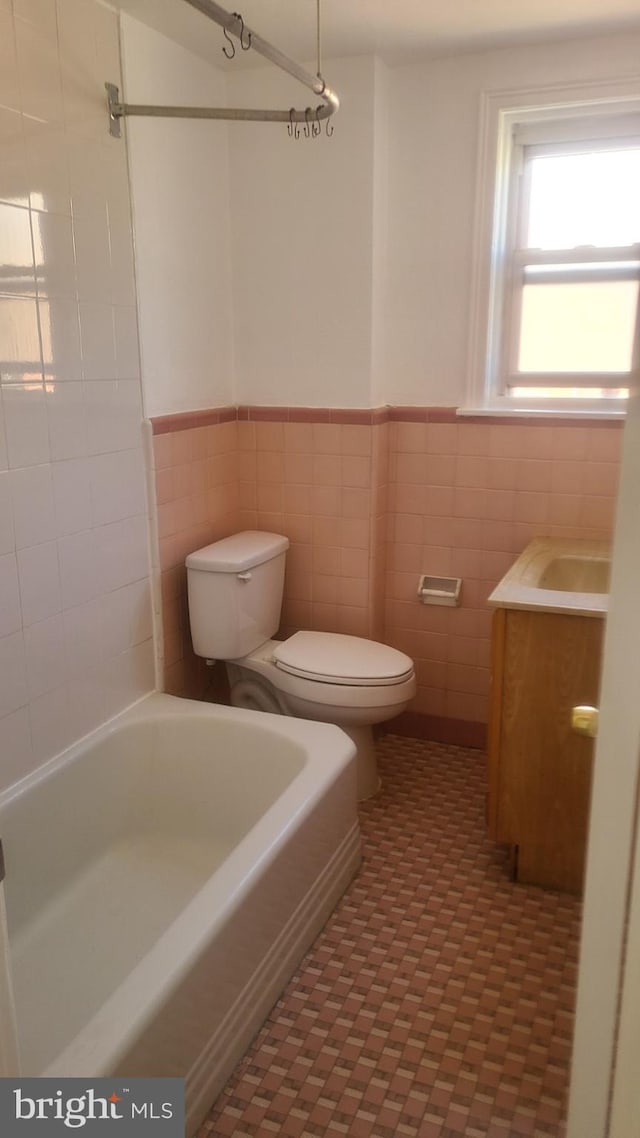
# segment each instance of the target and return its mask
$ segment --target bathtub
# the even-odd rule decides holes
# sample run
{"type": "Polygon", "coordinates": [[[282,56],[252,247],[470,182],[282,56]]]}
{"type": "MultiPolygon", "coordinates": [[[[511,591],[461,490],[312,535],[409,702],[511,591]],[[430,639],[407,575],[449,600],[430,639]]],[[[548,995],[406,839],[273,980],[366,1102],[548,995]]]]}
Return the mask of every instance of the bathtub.
{"type": "Polygon", "coordinates": [[[49,1076],[184,1076],[189,1136],[195,1130],[355,872],[360,858],[353,743],[336,727],[184,700],[156,692],[0,796],[0,826],[6,865],[5,895],[21,1074],[49,1076]]]}

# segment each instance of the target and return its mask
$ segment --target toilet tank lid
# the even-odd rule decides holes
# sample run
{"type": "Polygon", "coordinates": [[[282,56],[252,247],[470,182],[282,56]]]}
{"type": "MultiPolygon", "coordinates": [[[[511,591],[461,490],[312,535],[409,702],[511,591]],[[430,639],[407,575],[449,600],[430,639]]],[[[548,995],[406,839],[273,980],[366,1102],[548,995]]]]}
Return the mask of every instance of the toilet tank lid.
{"type": "Polygon", "coordinates": [[[265,562],[285,552],[289,547],[289,540],[286,536],[260,531],[243,531],[206,546],[189,554],[186,559],[186,568],[214,572],[242,572],[265,562]]]}

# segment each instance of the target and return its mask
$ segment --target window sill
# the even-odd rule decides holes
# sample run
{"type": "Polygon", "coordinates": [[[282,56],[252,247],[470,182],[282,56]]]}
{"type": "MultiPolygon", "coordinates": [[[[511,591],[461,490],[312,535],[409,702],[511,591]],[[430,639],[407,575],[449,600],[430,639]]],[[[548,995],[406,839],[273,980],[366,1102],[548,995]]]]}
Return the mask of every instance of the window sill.
{"type": "Polygon", "coordinates": [[[626,417],[627,407],[626,401],[621,408],[609,408],[547,407],[506,406],[502,404],[495,406],[463,406],[456,409],[457,416],[470,418],[521,419],[544,421],[552,420],[595,421],[606,421],[614,423],[623,423],[626,417]]]}

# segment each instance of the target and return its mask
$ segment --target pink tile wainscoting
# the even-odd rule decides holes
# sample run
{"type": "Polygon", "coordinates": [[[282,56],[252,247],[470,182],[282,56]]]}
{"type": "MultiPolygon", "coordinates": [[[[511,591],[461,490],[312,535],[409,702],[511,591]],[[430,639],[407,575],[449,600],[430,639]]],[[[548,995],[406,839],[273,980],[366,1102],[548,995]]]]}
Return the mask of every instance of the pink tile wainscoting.
{"type": "Polygon", "coordinates": [[[491,613],[486,598],[517,555],[534,536],[549,535],[607,539],[612,532],[622,430],[620,422],[462,418],[449,408],[328,409],[239,407],[165,417],[153,421],[156,488],[163,604],[165,686],[176,694],[202,695],[206,674],[191,652],[188,628],[184,559],[188,551],[242,527],[286,533],[290,540],[282,632],[303,628],[337,631],[381,639],[407,652],[416,662],[419,690],[405,721],[406,730],[464,743],[481,743],[487,718],[491,613]],[[463,577],[462,598],[459,608],[426,607],[416,598],[420,573],[463,577]]]}
{"type": "Polygon", "coordinates": [[[166,417],[153,422],[153,447],[162,610],[161,655],[165,690],[172,694],[200,698],[209,690],[212,677],[204,662],[193,655],[190,636],[187,603],[185,558],[189,552],[229,534],[239,527],[237,421],[222,414],[199,425],[197,419],[190,415],[166,417]]]}

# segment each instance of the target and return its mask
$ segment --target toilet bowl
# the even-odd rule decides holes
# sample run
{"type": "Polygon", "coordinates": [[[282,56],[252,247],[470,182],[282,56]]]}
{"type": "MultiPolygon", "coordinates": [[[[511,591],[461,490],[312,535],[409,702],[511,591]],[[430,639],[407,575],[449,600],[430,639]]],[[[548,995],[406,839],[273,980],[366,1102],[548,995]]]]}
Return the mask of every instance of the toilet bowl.
{"type": "Polygon", "coordinates": [[[187,556],[190,623],[195,654],[225,661],[231,688],[231,702],[236,706],[337,724],[351,737],[357,746],[358,796],[365,799],[377,791],[379,780],[373,747],[372,726],[401,713],[416,691],[414,664],[403,652],[367,639],[335,633],[302,631],[281,642],[272,638],[279,624],[284,580],[284,563],[288,540],[280,535],[249,531],[219,541],[187,556]]]}
{"type": "Polygon", "coordinates": [[[226,662],[231,686],[231,700],[234,705],[337,724],[353,739],[358,749],[358,794],[361,799],[371,796],[380,786],[373,748],[371,726],[400,714],[415,693],[415,677],[412,663],[404,654],[386,646],[362,638],[322,632],[297,632],[285,642],[269,641],[240,661],[226,662]]]}

